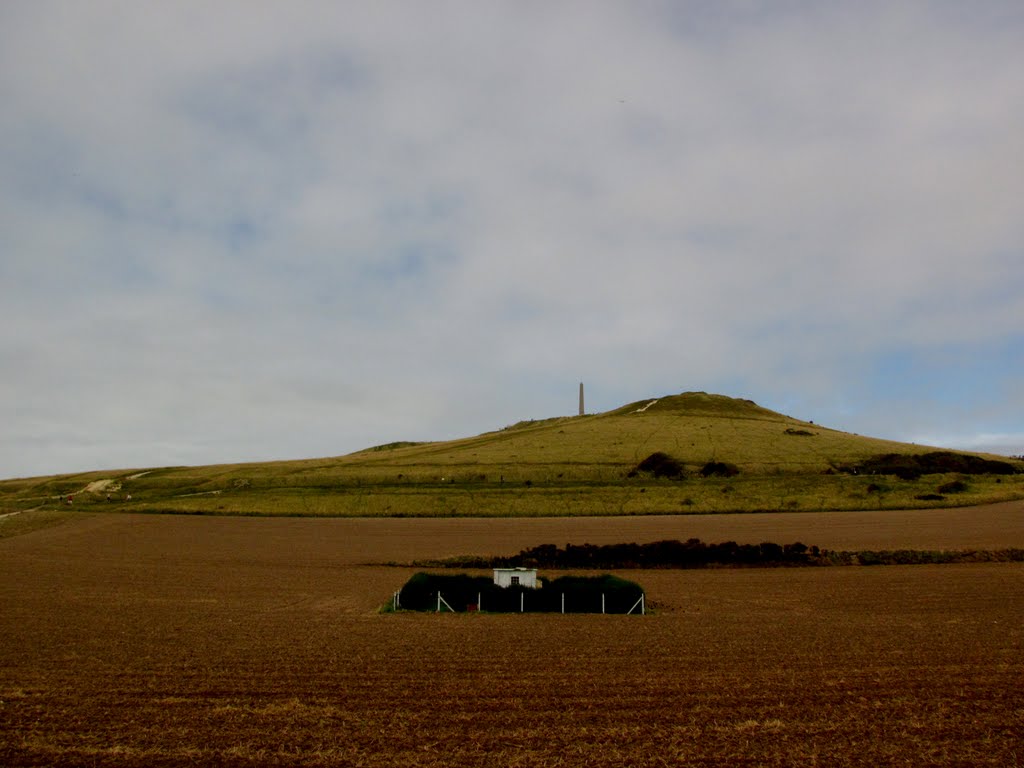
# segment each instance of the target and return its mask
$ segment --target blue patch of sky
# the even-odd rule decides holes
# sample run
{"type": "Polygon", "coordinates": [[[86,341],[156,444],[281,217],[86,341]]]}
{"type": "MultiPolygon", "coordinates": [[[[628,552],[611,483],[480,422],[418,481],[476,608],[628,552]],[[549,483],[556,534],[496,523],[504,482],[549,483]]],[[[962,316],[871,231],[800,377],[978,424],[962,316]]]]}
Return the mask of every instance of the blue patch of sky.
{"type": "MultiPolygon", "coordinates": [[[[515,328],[517,324],[536,319],[552,309],[537,298],[526,292],[517,291],[510,293],[505,293],[499,298],[491,309],[492,314],[491,321],[507,328],[515,328]]],[[[564,331],[553,329],[544,340],[547,344],[558,339],[564,331]]]]}
{"type": "Polygon", "coordinates": [[[3,184],[27,204],[38,204],[41,208],[58,216],[62,207],[76,207],[105,219],[120,222],[130,219],[143,219],[169,227],[173,225],[170,208],[128,196],[118,187],[124,181],[116,176],[122,169],[98,169],[80,138],[55,125],[27,125],[0,150],[0,162],[5,170],[3,184]]]}
{"type": "Polygon", "coordinates": [[[402,243],[385,251],[382,255],[366,265],[362,271],[364,276],[378,283],[389,283],[422,279],[430,276],[434,269],[453,262],[455,256],[453,251],[444,243],[425,241],[412,241],[402,243]]]}
{"type": "Polygon", "coordinates": [[[821,314],[817,315],[812,319],[803,314],[803,308],[798,299],[792,299],[786,294],[773,295],[764,313],[751,316],[744,331],[744,342],[754,348],[772,348],[776,355],[774,370],[768,372],[775,375],[799,369],[815,350],[831,348],[835,339],[843,339],[848,333],[842,325],[821,314]]]}
{"type": "MultiPolygon", "coordinates": [[[[946,285],[942,293],[926,290],[904,298],[898,317],[893,320],[896,326],[913,322],[918,318],[931,316],[937,301],[941,301],[947,317],[964,317],[968,330],[971,318],[980,312],[979,308],[1013,306],[1024,291],[1024,270],[1018,267],[1024,260],[1024,253],[1009,251],[995,251],[987,261],[990,265],[984,281],[978,287],[964,286],[953,283],[946,285]]],[[[1001,327],[990,325],[984,329],[986,336],[998,343],[1011,340],[1021,332],[1018,327],[1005,325],[1001,327]]],[[[969,259],[970,255],[964,254],[962,258],[969,259]]]]}
{"type": "Polygon", "coordinates": [[[126,170],[122,179],[116,176],[123,168],[98,169],[79,140],[62,129],[51,126],[37,126],[33,137],[14,142],[13,146],[0,150],[0,163],[5,169],[3,184],[27,205],[39,205],[38,209],[59,216],[63,207],[74,208],[104,220],[120,223],[130,220],[143,222],[168,230],[179,229],[182,223],[176,207],[167,196],[161,197],[152,190],[147,190],[148,197],[141,198],[120,188],[131,175],[126,170]]]}
{"type": "Polygon", "coordinates": [[[978,3],[964,3],[957,0],[941,0],[927,4],[928,11],[939,15],[945,23],[958,30],[967,30],[989,34],[994,32],[1007,33],[1024,23],[1024,6],[1015,0],[978,3]]]}
{"type": "Polygon", "coordinates": [[[741,245],[749,240],[751,233],[750,228],[737,226],[719,226],[717,227],[703,227],[699,229],[690,230],[686,232],[683,239],[685,243],[715,252],[724,251],[733,251],[741,245]]]}
{"type": "Polygon", "coordinates": [[[441,270],[454,264],[458,257],[455,245],[444,233],[452,228],[462,209],[461,199],[455,194],[433,193],[419,200],[398,199],[387,202],[376,216],[376,226],[385,233],[390,243],[380,247],[379,251],[370,255],[361,271],[363,276],[376,282],[402,282],[433,277],[441,270]]]}
{"type": "Polygon", "coordinates": [[[110,189],[101,183],[88,183],[80,186],[77,192],[77,199],[81,204],[104,218],[120,221],[132,218],[133,213],[123,199],[110,189]]]}
{"type": "Polygon", "coordinates": [[[338,95],[361,90],[367,83],[366,73],[348,57],[339,52],[323,54],[313,52],[296,59],[278,60],[250,70],[226,74],[222,77],[193,84],[181,101],[186,114],[237,141],[246,141],[276,152],[293,142],[296,146],[309,127],[310,107],[338,95]]]}
{"type": "Polygon", "coordinates": [[[937,347],[893,350],[879,357],[871,370],[865,372],[864,387],[871,398],[882,397],[892,400],[909,401],[925,401],[953,407],[967,403],[995,402],[1003,398],[1007,381],[1024,381],[1024,334],[988,344],[953,344],[937,347]]]}
{"type": "MultiPolygon", "coordinates": [[[[713,385],[723,394],[752,398],[765,407],[802,420],[812,420],[829,427],[857,431],[873,428],[864,426],[865,422],[876,423],[879,414],[901,409],[916,412],[921,416],[937,411],[948,415],[950,424],[970,422],[972,429],[997,431],[1009,429],[1024,429],[1024,415],[1007,410],[1024,381],[1024,335],[1018,335],[983,344],[949,344],[940,346],[891,348],[871,357],[862,358],[848,376],[836,382],[833,388],[820,392],[782,391],[776,386],[766,387],[754,377],[716,380],[713,385]]],[[[879,434],[875,426],[875,436],[912,440],[913,434],[879,434]]]]}
{"type": "Polygon", "coordinates": [[[667,27],[681,38],[698,40],[704,43],[719,43],[727,41],[739,30],[761,26],[795,14],[806,14],[814,11],[814,7],[803,0],[778,0],[772,3],[726,3],[716,2],[690,3],[664,2],[662,16],[667,27]]]}
{"type": "Polygon", "coordinates": [[[20,126],[10,134],[0,146],[0,161],[4,170],[3,184],[19,197],[31,201],[39,201],[51,205],[69,198],[80,185],[83,170],[81,166],[82,150],[77,141],[63,129],[50,125],[33,123],[20,126]]]}
{"type": "Polygon", "coordinates": [[[244,314],[247,309],[266,309],[266,303],[238,286],[223,280],[213,280],[203,281],[198,288],[198,298],[202,305],[215,310],[219,313],[227,313],[233,315],[244,314]]]}
{"type": "MultiPolygon", "coordinates": [[[[997,253],[1004,266],[999,277],[990,281],[985,291],[975,302],[989,306],[998,306],[1013,305],[1024,291],[1024,270],[1021,266],[1024,262],[1024,251],[1018,249],[1016,252],[1007,251],[997,253]]],[[[1021,339],[1021,328],[1009,326],[1001,329],[990,329],[994,334],[1010,340],[1016,336],[1021,339]]]]}
{"type": "MultiPolygon", "coordinates": [[[[708,381],[699,379],[684,383],[684,387],[681,391],[703,391],[713,394],[720,394],[730,397],[741,399],[749,399],[756,400],[760,396],[755,382],[751,381],[750,377],[732,376],[720,376],[708,381]]],[[[762,402],[757,403],[768,408],[762,402]]]]}
{"type": "Polygon", "coordinates": [[[262,223],[249,216],[236,216],[225,222],[225,241],[232,251],[242,251],[259,243],[266,235],[265,228],[262,223]]]}
{"type": "Polygon", "coordinates": [[[108,276],[117,289],[133,293],[158,286],[160,282],[159,276],[151,263],[145,259],[126,255],[118,259],[117,265],[108,272],[108,276]]]}
{"type": "Polygon", "coordinates": [[[403,198],[389,199],[382,206],[376,217],[379,224],[390,229],[400,228],[407,230],[413,226],[421,226],[439,221],[449,221],[458,215],[464,206],[464,200],[459,193],[431,190],[429,194],[417,199],[403,198]]]}

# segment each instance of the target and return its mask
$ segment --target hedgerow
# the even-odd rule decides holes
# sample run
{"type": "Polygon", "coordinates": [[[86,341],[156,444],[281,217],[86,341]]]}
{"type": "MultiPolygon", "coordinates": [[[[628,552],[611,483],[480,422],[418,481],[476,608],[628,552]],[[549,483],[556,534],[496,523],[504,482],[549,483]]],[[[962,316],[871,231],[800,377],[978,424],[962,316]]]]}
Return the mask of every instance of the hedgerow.
{"type": "Polygon", "coordinates": [[[946,451],[935,451],[916,455],[890,453],[872,457],[855,464],[835,467],[840,471],[852,474],[892,475],[905,480],[913,480],[928,474],[960,473],[970,475],[990,474],[995,475],[1012,475],[1018,473],[1019,469],[1009,462],[946,451]]]}
{"type": "MultiPolygon", "coordinates": [[[[1024,562],[1024,549],[976,550],[828,550],[798,542],[781,545],[775,543],[739,544],[734,541],[711,544],[692,538],[685,541],[665,540],[642,544],[579,545],[567,544],[564,548],[553,544],[545,544],[522,550],[518,555],[507,557],[470,556],[438,561],[420,561],[418,566],[480,568],[525,566],[553,569],[616,569],[825,566],[842,565],[898,565],[931,563],[1024,562]]],[[[485,576],[482,582],[491,583],[485,576]]]]}
{"type": "Polygon", "coordinates": [[[735,540],[711,545],[697,538],[691,538],[684,542],[676,540],[664,540],[643,544],[579,545],[567,544],[563,549],[551,543],[523,550],[518,555],[505,559],[495,559],[494,565],[531,566],[547,568],[696,568],[720,565],[752,566],[757,565],[799,565],[814,564],[821,554],[817,547],[809,547],[799,542],[783,545],[767,542],[740,545],[735,540]]]}

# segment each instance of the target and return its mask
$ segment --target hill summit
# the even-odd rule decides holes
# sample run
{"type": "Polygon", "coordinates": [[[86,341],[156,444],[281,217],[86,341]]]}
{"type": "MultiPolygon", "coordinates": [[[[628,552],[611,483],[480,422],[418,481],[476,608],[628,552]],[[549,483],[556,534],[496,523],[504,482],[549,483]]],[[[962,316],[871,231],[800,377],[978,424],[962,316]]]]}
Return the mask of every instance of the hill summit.
{"type": "Polygon", "coordinates": [[[643,399],[604,413],[529,420],[477,436],[432,443],[396,442],[338,457],[310,460],[99,472],[0,482],[0,510],[47,507],[72,493],[76,509],[222,514],[382,516],[527,516],[610,515],[791,510],[830,510],[972,504],[1024,497],[1024,462],[944,451],[846,433],[771,411],[748,400],[697,391],[643,399]]]}

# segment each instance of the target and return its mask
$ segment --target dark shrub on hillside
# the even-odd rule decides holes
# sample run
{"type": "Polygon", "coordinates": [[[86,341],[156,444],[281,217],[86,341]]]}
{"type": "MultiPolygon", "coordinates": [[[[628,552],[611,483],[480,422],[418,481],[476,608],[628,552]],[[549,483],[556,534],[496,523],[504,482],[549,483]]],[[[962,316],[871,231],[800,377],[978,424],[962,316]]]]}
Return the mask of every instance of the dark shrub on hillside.
{"type": "Polygon", "coordinates": [[[850,473],[893,475],[908,480],[916,479],[925,474],[942,474],[946,473],[1011,475],[1016,473],[1017,469],[1008,462],[983,458],[977,456],[946,451],[936,451],[917,455],[897,454],[884,454],[869,458],[859,464],[838,468],[842,471],[850,473]]]}
{"type": "Polygon", "coordinates": [[[939,493],[959,493],[967,491],[967,485],[963,482],[959,480],[956,480],[942,485],[937,489],[939,493]]]}
{"type": "Polygon", "coordinates": [[[684,468],[681,462],[664,452],[655,452],[640,462],[630,476],[634,476],[638,473],[645,473],[652,474],[656,478],[680,479],[684,477],[684,468]]]}
{"type": "Polygon", "coordinates": [[[739,474],[739,469],[736,465],[726,462],[710,461],[705,464],[700,471],[701,475],[706,478],[715,476],[720,477],[731,477],[739,474]]]}
{"type": "Polygon", "coordinates": [[[914,499],[925,501],[942,501],[945,497],[941,495],[932,493],[916,495],[914,499]]]}
{"type": "Polygon", "coordinates": [[[924,465],[930,469],[932,473],[949,473],[1010,475],[1018,473],[1018,469],[1008,462],[984,458],[966,454],[960,454],[949,452],[934,452],[923,455],[922,459],[924,465]]]}

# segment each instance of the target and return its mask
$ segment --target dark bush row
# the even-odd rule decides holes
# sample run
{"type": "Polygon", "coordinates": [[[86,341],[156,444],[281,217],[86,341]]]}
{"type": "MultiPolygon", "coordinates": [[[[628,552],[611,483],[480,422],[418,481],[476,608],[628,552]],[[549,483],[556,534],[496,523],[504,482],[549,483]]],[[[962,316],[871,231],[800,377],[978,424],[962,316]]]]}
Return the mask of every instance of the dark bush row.
{"type": "Polygon", "coordinates": [[[684,541],[668,540],[645,544],[585,545],[567,545],[563,548],[548,544],[524,550],[518,555],[510,558],[496,558],[490,562],[496,566],[526,565],[531,567],[588,569],[593,568],[623,569],[664,568],[744,567],[811,566],[985,562],[1011,562],[1024,561],[1024,549],[930,551],[926,550],[864,551],[832,551],[797,543],[783,545],[767,542],[754,545],[741,545],[731,541],[717,544],[707,544],[698,539],[684,541]]]}
{"type": "Polygon", "coordinates": [[[1010,475],[1019,472],[1018,468],[1009,462],[946,451],[936,451],[917,455],[901,454],[885,454],[869,458],[857,464],[835,467],[840,471],[852,474],[894,475],[902,479],[912,480],[927,474],[936,474],[957,473],[970,475],[983,474],[1010,475]]]}
{"type": "Polygon", "coordinates": [[[1024,549],[1009,548],[1001,550],[963,550],[941,551],[930,550],[836,551],[823,551],[824,565],[902,565],[976,563],[981,562],[1024,562],[1024,549]]]}
{"type": "Polygon", "coordinates": [[[715,565],[743,565],[814,564],[821,554],[817,547],[808,547],[801,543],[782,545],[768,542],[742,545],[732,541],[716,544],[708,544],[695,537],[686,541],[666,540],[643,544],[581,545],[567,544],[563,549],[553,544],[546,544],[521,551],[517,556],[496,561],[495,565],[522,565],[547,568],[697,568],[715,565]]]}
{"type": "Polygon", "coordinates": [[[442,604],[442,609],[455,611],[482,610],[488,612],[559,612],[573,613],[625,613],[635,606],[643,592],[642,588],[636,583],[609,575],[589,577],[565,576],[550,580],[541,577],[541,588],[533,589],[516,586],[505,588],[499,587],[488,577],[465,575],[446,575],[421,572],[414,575],[399,591],[399,607],[406,610],[437,611],[439,593],[447,605],[442,604]]]}
{"type": "MultiPolygon", "coordinates": [[[[626,475],[631,478],[643,474],[649,475],[655,478],[665,478],[675,480],[683,480],[686,476],[683,463],[670,455],[660,451],[650,454],[626,475]]],[[[709,461],[704,464],[698,472],[703,477],[732,477],[740,473],[739,467],[731,463],[716,461],[709,461]]]]}

